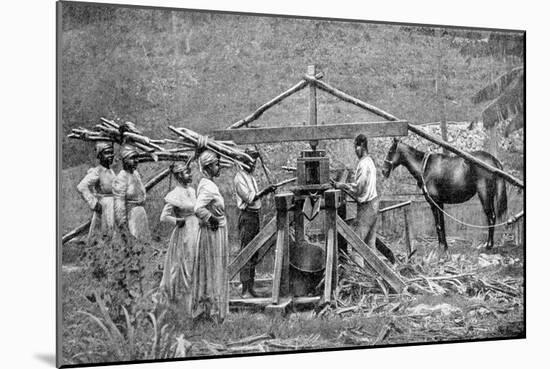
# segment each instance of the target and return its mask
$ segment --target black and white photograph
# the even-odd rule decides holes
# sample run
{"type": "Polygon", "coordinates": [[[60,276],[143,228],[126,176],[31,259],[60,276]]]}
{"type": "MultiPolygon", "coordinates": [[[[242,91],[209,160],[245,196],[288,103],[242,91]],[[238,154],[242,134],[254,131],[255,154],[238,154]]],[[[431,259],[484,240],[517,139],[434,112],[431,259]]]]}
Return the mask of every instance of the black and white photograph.
{"type": "Polygon", "coordinates": [[[237,12],[181,8],[57,1],[57,148],[57,367],[305,353],[449,343],[457,344],[526,338],[526,82],[526,33],[525,29],[424,24],[411,17],[410,22],[237,12]]]}

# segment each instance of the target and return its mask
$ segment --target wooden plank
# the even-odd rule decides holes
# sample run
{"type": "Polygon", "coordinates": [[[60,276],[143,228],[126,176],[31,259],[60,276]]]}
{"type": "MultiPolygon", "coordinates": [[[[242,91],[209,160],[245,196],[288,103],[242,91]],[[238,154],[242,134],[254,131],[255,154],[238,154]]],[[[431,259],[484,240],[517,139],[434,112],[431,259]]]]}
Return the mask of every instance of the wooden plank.
{"type": "Polygon", "coordinates": [[[263,246],[267,247],[274,242],[276,229],[276,219],[274,216],[260,231],[250,242],[246,247],[242,249],[228,267],[228,277],[230,281],[239,272],[255,253],[259,251],[263,246]]]}
{"type": "Polygon", "coordinates": [[[398,274],[394,271],[385,263],[382,260],[377,254],[364,243],[342,219],[338,216],[337,221],[337,230],[347,241],[365,260],[368,265],[377,273],[399,294],[405,286],[405,283],[398,274]]]}
{"type": "Polygon", "coordinates": [[[278,303],[271,304],[266,306],[264,311],[268,314],[278,316],[282,316],[286,315],[291,304],[292,300],[292,298],[288,297],[282,297],[278,303]]]}
{"type": "Polygon", "coordinates": [[[310,297],[295,297],[292,299],[292,303],[295,305],[301,305],[310,304],[314,304],[319,302],[321,298],[320,296],[312,296],[310,297]]]}
{"type": "Polygon", "coordinates": [[[245,128],[233,130],[215,130],[211,132],[216,140],[231,140],[238,144],[251,144],[296,141],[306,141],[328,139],[346,139],[355,138],[360,132],[369,137],[406,136],[408,132],[407,121],[403,121],[387,122],[387,121],[332,124],[313,126],[290,126],[259,128],[245,128]]]}
{"type": "Polygon", "coordinates": [[[425,132],[421,129],[410,124],[409,125],[408,129],[414,133],[446,149],[463,158],[469,162],[473,164],[477,165],[502,178],[510,183],[523,189],[525,187],[523,181],[522,181],[507,173],[484,162],[476,158],[470,154],[458,149],[446,142],[425,132]]]}

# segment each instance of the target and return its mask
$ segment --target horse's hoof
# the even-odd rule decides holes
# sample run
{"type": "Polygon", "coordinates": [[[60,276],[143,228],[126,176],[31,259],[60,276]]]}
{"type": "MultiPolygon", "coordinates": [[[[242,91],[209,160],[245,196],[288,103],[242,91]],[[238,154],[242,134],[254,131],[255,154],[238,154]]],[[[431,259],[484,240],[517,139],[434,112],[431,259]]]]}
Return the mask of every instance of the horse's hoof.
{"type": "Polygon", "coordinates": [[[484,243],[482,243],[477,246],[476,249],[481,250],[479,249],[486,248],[487,250],[488,244],[487,242],[486,242],[484,243]]]}

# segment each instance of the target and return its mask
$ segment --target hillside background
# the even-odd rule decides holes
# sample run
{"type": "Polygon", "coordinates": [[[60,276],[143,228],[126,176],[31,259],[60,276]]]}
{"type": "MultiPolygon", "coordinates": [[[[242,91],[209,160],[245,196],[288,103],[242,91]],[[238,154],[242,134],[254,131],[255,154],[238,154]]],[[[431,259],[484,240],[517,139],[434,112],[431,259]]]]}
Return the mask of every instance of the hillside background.
{"type": "MultiPolygon", "coordinates": [[[[450,122],[466,122],[449,125],[449,141],[467,150],[491,148],[507,170],[522,179],[524,175],[523,128],[505,136],[503,123],[491,135],[479,122],[485,104],[473,104],[470,99],[481,88],[516,65],[524,63],[523,59],[502,57],[497,51],[488,53],[482,51],[488,40],[496,36],[517,43],[517,36],[509,33],[395,25],[180,11],[171,11],[64,3],[63,9],[60,60],[62,64],[61,80],[62,188],[61,208],[63,233],[89,218],[89,211],[74,187],[94,162],[93,145],[65,138],[71,129],[80,126],[92,129],[100,117],[133,121],[146,134],[154,138],[172,137],[167,125],[184,126],[205,134],[214,129],[224,128],[249,114],[262,104],[298,82],[309,64],[315,64],[325,74],[324,81],[345,92],[415,124],[438,122],[443,117],[450,122]],[[446,83],[443,97],[438,87],[441,83],[446,83]]],[[[318,119],[320,124],[372,121],[381,119],[318,91],[318,119]]],[[[257,121],[258,125],[300,125],[307,121],[307,90],[291,97],[268,111],[257,121]]],[[[308,147],[305,143],[262,145],[269,166],[281,179],[291,176],[276,169],[283,165],[293,165],[300,149],[308,147]]],[[[379,191],[385,196],[418,193],[412,178],[400,167],[387,181],[379,177],[379,191]]],[[[333,169],[353,168],[356,162],[350,140],[322,142],[329,153],[333,169]]],[[[169,189],[169,182],[163,182],[149,197],[148,211],[157,236],[165,233],[157,221],[164,195],[169,189]]],[[[371,152],[380,168],[389,146],[389,139],[371,140],[371,152]]],[[[230,183],[233,174],[230,169],[220,178],[222,190],[232,213],[235,207],[230,183]]],[[[405,141],[423,150],[439,150],[410,135],[405,141]]],[[[140,169],[145,178],[162,168],[162,164],[149,164],[140,169]]],[[[439,134],[438,125],[426,125],[432,133],[439,134]]],[[[257,174],[262,185],[266,182],[259,169],[257,174]]]]}

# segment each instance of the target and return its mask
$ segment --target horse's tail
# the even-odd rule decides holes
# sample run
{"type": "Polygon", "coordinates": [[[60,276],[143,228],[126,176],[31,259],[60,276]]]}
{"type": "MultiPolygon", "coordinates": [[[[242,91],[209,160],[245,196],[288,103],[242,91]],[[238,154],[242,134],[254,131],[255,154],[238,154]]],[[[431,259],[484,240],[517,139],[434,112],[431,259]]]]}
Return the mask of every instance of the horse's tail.
{"type": "MultiPolygon", "coordinates": [[[[500,177],[497,177],[496,182],[496,214],[497,218],[502,219],[506,215],[507,209],[507,202],[506,183],[504,179],[500,177]]],[[[497,165],[498,169],[502,169],[502,165],[497,159],[497,165]]]]}

